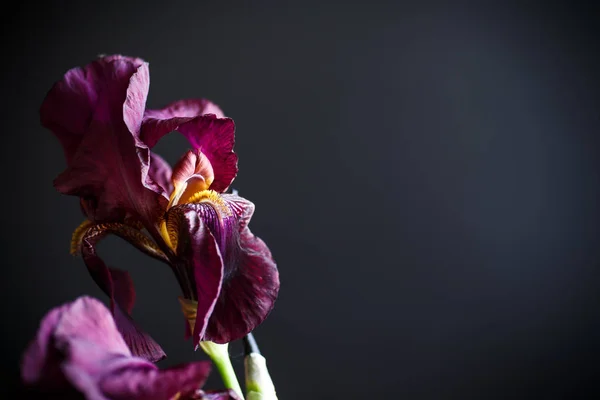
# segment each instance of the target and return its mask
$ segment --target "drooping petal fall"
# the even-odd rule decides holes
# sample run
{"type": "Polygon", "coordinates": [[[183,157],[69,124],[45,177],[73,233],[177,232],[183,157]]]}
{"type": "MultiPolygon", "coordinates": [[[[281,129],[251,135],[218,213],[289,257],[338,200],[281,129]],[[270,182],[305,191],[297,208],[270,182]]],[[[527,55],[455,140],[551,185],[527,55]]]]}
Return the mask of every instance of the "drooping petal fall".
{"type": "Polygon", "coordinates": [[[194,345],[203,339],[219,343],[227,343],[241,338],[250,332],[266,318],[274,306],[279,291],[279,275],[269,250],[263,241],[252,234],[247,227],[255,206],[250,202],[236,195],[223,195],[199,203],[183,204],[172,208],[166,216],[171,232],[176,232],[177,240],[177,253],[181,258],[181,263],[187,263],[188,278],[195,277],[198,313],[196,317],[196,328],[194,332],[194,345]],[[218,286],[218,265],[215,260],[221,259],[223,264],[222,280],[218,286]],[[212,248],[212,237],[216,244],[216,248],[212,248]],[[216,301],[212,298],[216,292],[218,296],[216,301]],[[198,253],[204,251],[204,258],[198,253]]]}
{"type": "Polygon", "coordinates": [[[210,365],[206,362],[193,363],[160,371],[154,364],[133,356],[120,336],[108,310],[101,302],[89,297],[81,297],[75,301],[54,309],[48,313],[42,322],[37,335],[24,354],[21,367],[23,382],[28,386],[36,388],[40,398],[45,398],[49,395],[78,393],[88,400],[112,400],[116,399],[143,400],[161,400],[170,399],[180,393],[188,393],[198,391],[206,379],[210,370],[210,365]]]}
{"type": "Polygon", "coordinates": [[[156,258],[161,259],[162,254],[157,247],[139,231],[126,225],[113,223],[96,226],[92,226],[83,234],[81,242],[81,254],[90,274],[96,283],[109,297],[115,321],[124,339],[134,355],[153,362],[163,359],[166,355],[160,346],[145,332],[135,323],[130,315],[135,301],[135,292],[132,280],[128,272],[113,268],[109,268],[99,256],[96,251],[96,244],[110,233],[120,236],[146,253],[156,258]]]}
{"type": "Polygon", "coordinates": [[[180,261],[177,264],[185,275],[183,281],[190,286],[188,297],[193,297],[196,302],[195,307],[188,316],[192,335],[194,348],[198,346],[199,341],[204,339],[209,320],[220,293],[224,270],[223,260],[216,240],[208,226],[198,215],[195,210],[188,207],[177,207],[169,213],[167,225],[169,231],[173,233],[172,238],[172,243],[176,248],[176,252],[180,261]]]}
{"type": "Polygon", "coordinates": [[[207,328],[206,335],[207,339],[219,343],[226,343],[242,337],[256,328],[266,318],[273,308],[278,295],[280,283],[278,270],[267,245],[250,231],[248,224],[255,209],[254,204],[236,195],[222,195],[237,219],[237,227],[239,231],[239,246],[236,257],[229,259],[225,266],[225,276],[221,290],[222,294],[216,304],[207,328]]]}

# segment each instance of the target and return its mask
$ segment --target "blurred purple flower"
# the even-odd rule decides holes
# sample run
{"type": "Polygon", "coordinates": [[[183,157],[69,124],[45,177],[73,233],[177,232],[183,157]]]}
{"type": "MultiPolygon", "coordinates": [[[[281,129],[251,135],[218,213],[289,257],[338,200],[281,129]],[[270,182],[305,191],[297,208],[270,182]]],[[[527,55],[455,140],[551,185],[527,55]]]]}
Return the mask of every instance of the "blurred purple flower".
{"type": "Polygon", "coordinates": [[[84,67],[71,69],[47,94],[40,111],[42,124],[53,132],[62,144],[68,167],[55,179],[55,187],[62,193],[79,197],[82,209],[88,219],[73,234],[72,253],[80,252],[94,280],[109,297],[117,325],[134,354],[153,361],[165,357],[162,349],[132,321],[130,315],[136,295],[128,272],[107,267],[95,250],[97,242],[111,233],[123,238],[147,254],[168,264],[174,272],[183,292],[183,301],[195,347],[201,339],[223,344],[241,338],[262,322],[273,308],[279,289],[279,275],[268,247],[247,228],[255,206],[239,196],[225,193],[237,173],[237,156],[234,152],[234,121],[224,117],[218,106],[204,99],[179,101],[159,110],[145,110],[149,86],[148,64],[142,60],[120,56],[105,56],[84,67]],[[168,163],[149,150],[170,131],[178,131],[186,137],[192,147],[171,170],[168,163]]]}
{"type": "Polygon", "coordinates": [[[23,382],[30,390],[29,394],[33,397],[46,398],[84,398],[90,400],[117,399],[121,400],[216,399],[239,399],[232,391],[215,392],[213,397],[202,397],[200,390],[210,371],[210,363],[206,361],[196,362],[161,370],[149,361],[133,356],[117,329],[109,310],[98,300],[88,297],[80,297],[73,302],[65,304],[50,311],[41,322],[37,335],[24,353],[21,372],[23,382]]]}

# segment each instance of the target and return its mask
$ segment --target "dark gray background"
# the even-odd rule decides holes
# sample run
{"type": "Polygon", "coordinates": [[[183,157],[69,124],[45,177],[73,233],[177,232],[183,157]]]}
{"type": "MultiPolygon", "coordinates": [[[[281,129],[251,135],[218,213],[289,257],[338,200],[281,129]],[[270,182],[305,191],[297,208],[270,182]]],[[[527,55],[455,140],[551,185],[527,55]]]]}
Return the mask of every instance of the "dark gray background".
{"type": "MultiPolygon", "coordinates": [[[[216,101],[236,122],[240,172],[233,186],[258,206],[250,228],[268,243],[279,265],[282,284],[275,310],[256,333],[282,400],[392,398],[397,399],[581,398],[592,397],[588,384],[599,377],[599,304],[600,162],[597,22],[599,13],[590,6],[453,6],[419,2],[324,4],[274,2],[236,3],[171,0],[159,6],[140,2],[50,2],[44,5],[22,4],[3,17],[2,166],[2,356],[3,378],[15,379],[19,357],[47,309],[86,293],[106,299],[94,285],[81,260],[68,254],[71,231],[83,220],[76,199],[57,194],[51,181],[66,166],[57,140],[39,125],[38,110],[46,91],[68,68],[85,64],[101,52],[140,56],[151,63],[150,107],[158,107],[176,99],[203,96],[216,101]]],[[[139,296],[134,316],[164,347],[169,356],[163,366],[205,357],[183,339],[183,323],[177,300],[179,287],[168,269],[113,238],[99,249],[107,262],[132,272],[139,296]]],[[[172,163],[187,149],[183,138],[171,136],[157,148],[172,163]]],[[[243,362],[239,343],[231,347],[237,369],[243,362]]],[[[221,385],[215,373],[209,385],[221,385]]]]}

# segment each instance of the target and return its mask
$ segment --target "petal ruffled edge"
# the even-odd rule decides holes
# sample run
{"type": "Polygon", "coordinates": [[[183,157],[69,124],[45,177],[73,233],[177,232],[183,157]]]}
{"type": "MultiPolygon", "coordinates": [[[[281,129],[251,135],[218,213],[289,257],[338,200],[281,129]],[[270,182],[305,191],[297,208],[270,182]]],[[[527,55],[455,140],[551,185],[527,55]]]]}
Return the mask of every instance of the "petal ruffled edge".
{"type": "Polygon", "coordinates": [[[200,150],[206,155],[212,166],[215,178],[209,189],[219,192],[225,192],[239,171],[237,165],[238,159],[233,150],[235,142],[235,125],[232,119],[224,117],[222,111],[216,105],[205,99],[194,99],[178,101],[161,110],[146,110],[141,130],[140,139],[151,149],[165,135],[173,131],[178,131],[186,137],[194,150],[200,150]]]}
{"type": "Polygon", "coordinates": [[[179,394],[198,393],[205,382],[210,372],[210,363],[206,361],[184,364],[162,370],[146,360],[132,356],[130,351],[120,335],[108,309],[99,301],[91,297],[83,296],[74,301],[51,310],[43,319],[35,339],[24,353],[22,364],[22,375],[24,384],[28,391],[24,394],[44,398],[78,398],[99,399],[161,400],[170,399],[179,394]]]}
{"type": "Polygon", "coordinates": [[[255,208],[253,203],[237,195],[228,194],[221,196],[238,218],[239,240],[239,251],[236,258],[238,263],[234,266],[225,264],[225,278],[222,286],[221,295],[215,306],[206,331],[205,339],[218,343],[225,343],[239,339],[253,330],[265,320],[274,307],[278,294],[280,285],[278,269],[266,244],[249,230],[248,225],[255,208]]]}
{"type": "MultiPolygon", "coordinates": [[[[101,87],[104,83],[102,78],[107,68],[111,68],[111,76],[120,86],[127,85],[133,73],[144,64],[144,60],[116,55],[103,56],[82,67],[73,68],[66,72],[62,79],[56,82],[48,92],[40,108],[40,119],[43,126],[52,131],[62,144],[67,162],[71,160],[77,150],[78,146],[94,115],[103,95],[101,87]]],[[[125,91],[123,91],[123,101],[125,101],[125,91]]]]}
{"type": "Polygon", "coordinates": [[[151,148],[155,146],[162,137],[172,131],[177,130],[180,125],[194,118],[207,114],[213,114],[220,118],[224,118],[223,112],[217,105],[206,99],[184,99],[172,103],[161,109],[149,109],[145,111],[141,139],[145,143],[151,148]]]}
{"type": "MultiPolygon", "coordinates": [[[[277,267],[268,248],[264,242],[249,231],[248,225],[254,210],[254,204],[236,195],[220,195],[231,212],[230,216],[216,216],[217,211],[207,212],[207,204],[185,204],[172,208],[167,215],[168,223],[177,229],[177,252],[182,264],[187,263],[188,268],[192,269],[195,282],[198,294],[204,292],[211,295],[206,299],[199,301],[198,308],[199,312],[196,316],[196,326],[203,326],[204,330],[194,329],[194,345],[200,340],[206,340],[218,343],[227,343],[241,338],[253,330],[264,321],[273,308],[279,291],[279,276],[277,267]],[[219,293],[216,291],[218,274],[215,272],[220,261],[223,265],[222,280],[219,293]],[[218,245],[214,248],[208,247],[207,228],[218,245]],[[215,293],[219,294],[216,303],[212,299],[215,293]]],[[[193,274],[188,271],[188,280],[193,274]]]]}
{"type": "Polygon", "coordinates": [[[220,293],[223,276],[223,261],[215,238],[194,208],[187,205],[172,208],[167,215],[167,229],[171,231],[176,230],[177,239],[176,250],[178,257],[178,265],[175,269],[180,268],[186,276],[182,280],[186,284],[194,285],[195,302],[197,302],[195,314],[188,316],[190,323],[193,319],[193,330],[187,332],[192,334],[194,348],[197,349],[199,341],[204,340],[208,322],[220,293]]]}
{"type": "Polygon", "coordinates": [[[238,158],[233,150],[235,143],[235,125],[233,120],[228,118],[218,118],[212,114],[208,114],[194,119],[180,126],[178,129],[188,140],[194,149],[200,149],[206,156],[210,162],[214,173],[214,179],[209,189],[221,193],[227,190],[231,183],[235,178],[238,172],[238,158]]]}

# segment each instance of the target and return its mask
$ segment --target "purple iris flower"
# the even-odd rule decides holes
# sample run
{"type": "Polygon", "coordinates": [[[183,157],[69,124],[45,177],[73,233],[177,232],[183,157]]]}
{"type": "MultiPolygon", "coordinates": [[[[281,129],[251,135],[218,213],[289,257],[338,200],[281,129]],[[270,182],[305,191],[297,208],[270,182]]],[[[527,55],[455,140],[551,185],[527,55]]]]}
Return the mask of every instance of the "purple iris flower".
{"type": "Polygon", "coordinates": [[[239,398],[232,390],[207,393],[200,390],[210,371],[210,362],[204,361],[185,364],[161,370],[149,361],[134,356],[118,331],[110,312],[100,301],[85,296],[51,310],[42,320],[37,335],[26,350],[22,359],[21,372],[23,382],[27,388],[31,398],[46,398],[101,400],[186,400],[197,399],[234,400],[239,398]]]}
{"type": "Polygon", "coordinates": [[[63,146],[68,167],[54,180],[55,187],[63,194],[78,196],[87,220],[73,233],[72,252],[81,254],[93,279],[109,297],[117,326],[135,355],[154,361],[164,357],[164,353],[158,344],[135,324],[130,316],[135,294],[130,276],[127,272],[107,266],[96,252],[97,242],[111,234],[119,236],[147,254],[168,264],[175,274],[183,293],[181,300],[195,348],[203,340],[225,343],[242,338],[264,320],[273,308],[279,289],[278,271],[267,245],[249,231],[248,224],[254,211],[253,203],[234,194],[225,193],[237,173],[237,155],[233,152],[235,127],[233,120],[225,117],[219,107],[204,99],[178,101],[160,110],[145,110],[149,86],[149,66],[143,60],[114,55],[102,57],[81,68],[71,69],[47,94],[40,111],[42,124],[54,133],[63,146]],[[191,147],[173,168],[150,149],[165,135],[175,130],[187,138],[191,147]]]}

